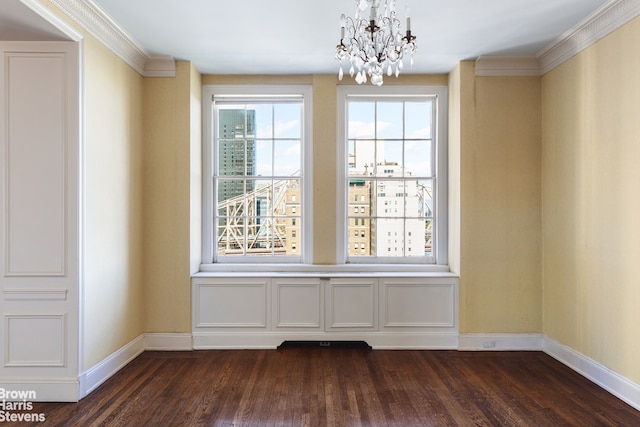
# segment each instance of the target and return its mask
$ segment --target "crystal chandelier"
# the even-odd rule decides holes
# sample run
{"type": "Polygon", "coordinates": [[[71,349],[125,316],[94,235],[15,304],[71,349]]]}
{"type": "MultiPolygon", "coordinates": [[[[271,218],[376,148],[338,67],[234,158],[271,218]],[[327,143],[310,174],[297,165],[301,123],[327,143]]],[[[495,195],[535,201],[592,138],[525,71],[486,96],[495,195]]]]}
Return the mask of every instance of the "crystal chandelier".
{"type": "Polygon", "coordinates": [[[366,83],[368,76],[373,85],[379,86],[383,85],[383,74],[398,76],[403,67],[403,58],[405,54],[410,55],[413,66],[413,55],[416,49],[415,38],[411,33],[410,18],[407,10],[406,25],[406,34],[402,34],[400,30],[401,23],[397,18],[395,7],[397,0],[355,0],[357,5],[354,18],[348,17],[342,14],[340,19],[341,31],[341,42],[336,48],[336,59],[340,62],[339,81],[344,77],[343,62],[347,62],[349,66],[349,74],[354,77],[358,84],[366,83]],[[367,8],[371,9],[367,18],[365,13],[367,8]],[[380,7],[380,2],[384,2],[384,8],[380,7]]]}

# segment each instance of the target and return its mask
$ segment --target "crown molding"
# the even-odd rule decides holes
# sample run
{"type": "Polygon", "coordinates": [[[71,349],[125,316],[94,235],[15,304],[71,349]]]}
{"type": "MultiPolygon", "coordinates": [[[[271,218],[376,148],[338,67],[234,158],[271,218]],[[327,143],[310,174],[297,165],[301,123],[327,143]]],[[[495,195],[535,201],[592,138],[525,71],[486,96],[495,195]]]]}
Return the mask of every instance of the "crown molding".
{"type": "Polygon", "coordinates": [[[540,63],[541,74],[545,74],[622,26],[640,14],[640,0],[611,0],[548,46],[542,49],[537,56],[540,63]]]}
{"type": "Polygon", "coordinates": [[[543,49],[534,57],[482,56],[476,60],[476,76],[540,76],[547,73],[622,26],[640,14],[640,0],[611,0],[543,49]]]}
{"type": "MultiPolygon", "coordinates": [[[[640,0],[610,0],[609,2],[543,49],[534,57],[512,56],[481,56],[476,61],[476,76],[540,76],[550,71],[639,15],[640,15],[640,0]]],[[[93,0],[49,0],[57,7],[111,50],[144,77],[175,77],[175,61],[169,56],[157,57],[152,56],[103,11],[93,0]]]]}
{"type": "Polygon", "coordinates": [[[534,56],[481,56],[476,60],[475,76],[540,76],[540,67],[538,59],[534,56]]]}
{"type": "Polygon", "coordinates": [[[175,77],[175,61],[170,57],[156,57],[152,56],[99,7],[93,0],[51,0],[49,1],[103,44],[140,74],[145,77],[175,77]]]}

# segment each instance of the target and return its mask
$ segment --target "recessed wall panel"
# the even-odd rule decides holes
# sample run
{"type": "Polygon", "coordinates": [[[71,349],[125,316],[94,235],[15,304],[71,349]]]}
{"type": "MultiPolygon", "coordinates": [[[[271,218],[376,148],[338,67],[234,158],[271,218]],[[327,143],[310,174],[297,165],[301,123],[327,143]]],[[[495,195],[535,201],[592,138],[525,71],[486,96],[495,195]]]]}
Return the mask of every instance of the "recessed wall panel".
{"type": "Polygon", "coordinates": [[[65,60],[63,53],[6,53],[3,63],[5,78],[5,104],[3,121],[7,127],[4,131],[5,229],[5,275],[65,275],[65,205],[68,197],[65,190],[66,160],[66,109],[65,60]]]}
{"type": "Polygon", "coordinates": [[[268,301],[266,283],[254,283],[231,282],[216,284],[198,285],[196,289],[198,294],[196,300],[196,327],[256,327],[263,328],[267,326],[268,301]]]}
{"type": "Polygon", "coordinates": [[[453,285],[445,284],[440,285],[434,284],[404,283],[384,283],[384,327],[451,327],[455,325],[454,319],[455,307],[454,302],[455,294],[453,285]]]}
{"type": "Polygon", "coordinates": [[[329,295],[327,305],[329,325],[329,329],[364,329],[366,330],[375,329],[377,325],[376,319],[377,315],[377,289],[375,280],[368,281],[352,280],[329,281],[329,295]]]}
{"type": "Polygon", "coordinates": [[[58,367],[65,366],[66,358],[66,341],[67,329],[66,314],[58,315],[5,315],[5,361],[4,366],[11,367],[58,367]]]}
{"type": "Polygon", "coordinates": [[[321,303],[320,280],[302,280],[280,281],[274,282],[275,296],[276,303],[274,307],[276,313],[275,326],[281,328],[321,328],[321,303]]]}

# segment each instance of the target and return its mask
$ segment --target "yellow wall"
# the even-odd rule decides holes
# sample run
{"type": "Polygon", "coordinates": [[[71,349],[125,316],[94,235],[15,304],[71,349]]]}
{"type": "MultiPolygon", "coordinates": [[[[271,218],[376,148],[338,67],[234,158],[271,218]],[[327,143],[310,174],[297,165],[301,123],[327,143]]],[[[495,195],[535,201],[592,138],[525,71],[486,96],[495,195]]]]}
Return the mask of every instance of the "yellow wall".
{"type": "Polygon", "coordinates": [[[550,337],[603,364],[635,382],[640,384],[640,284],[640,219],[640,142],[640,57],[637,46],[640,39],[640,18],[632,21],[544,76],[542,88],[543,98],[543,257],[544,332],[550,337]]]}
{"type": "MultiPolygon", "coordinates": [[[[190,64],[189,69],[190,74],[189,81],[190,85],[188,118],[189,122],[190,162],[190,270],[192,272],[198,271],[201,262],[202,246],[202,87],[201,76],[199,72],[194,66],[190,64]]],[[[178,67],[184,67],[181,63],[178,67]]]]}
{"type": "Polygon", "coordinates": [[[541,161],[540,144],[541,120],[540,77],[475,77],[474,62],[465,61],[459,64],[450,75],[450,150],[452,225],[452,269],[460,274],[460,333],[527,333],[542,332],[541,285],[541,244],[540,175],[541,161]],[[459,261],[454,252],[459,244],[459,261]]]}
{"type": "Polygon", "coordinates": [[[142,77],[92,37],[88,36],[84,40],[85,68],[85,207],[85,279],[84,283],[83,358],[81,369],[89,368],[143,333],[141,308],[142,302],[142,122],[142,77]]]}
{"type": "Polygon", "coordinates": [[[335,221],[337,209],[336,191],[337,187],[337,148],[336,144],[337,132],[337,119],[336,110],[337,102],[336,77],[331,75],[314,76],[313,83],[313,139],[314,143],[313,158],[314,163],[313,172],[314,189],[313,194],[314,205],[313,248],[313,259],[315,264],[336,264],[337,231],[335,221]]]}
{"type": "Polygon", "coordinates": [[[199,75],[190,63],[179,61],[176,65],[176,78],[146,78],[143,83],[144,165],[144,192],[143,196],[144,216],[144,304],[140,307],[144,314],[144,332],[189,332],[191,328],[190,276],[197,266],[196,256],[191,254],[194,246],[192,234],[200,228],[191,225],[192,214],[199,219],[200,212],[194,212],[191,185],[197,172],[191,172],[191,162],[198,162],[199,154],[191,152],[195,141],[200,139],[200,120],[196,118],[200,113],[199,75]]]}

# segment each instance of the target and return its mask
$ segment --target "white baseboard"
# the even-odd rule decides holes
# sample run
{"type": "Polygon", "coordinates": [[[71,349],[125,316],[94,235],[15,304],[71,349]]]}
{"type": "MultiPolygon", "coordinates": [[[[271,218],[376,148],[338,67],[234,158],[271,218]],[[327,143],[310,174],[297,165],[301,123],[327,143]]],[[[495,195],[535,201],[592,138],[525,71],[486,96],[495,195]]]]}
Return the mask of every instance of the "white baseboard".
{"type": "Polygon", "coordinates": [[[458,345],[458,333],[433,333],[417,332],[413,333],[397,332],[340,332],[336,333],[324,332],[311,333],[279,332],[272,333],[268,332],[243,333],[221,332],[204,332],[193,334],[193,349],[272,349],[276,348],[285,341],[366,341],[373,349],[456,349],[458,345]]]}
{"type": "Polygon", "coordinates": [[[110,355],[94,366],[80,375],[80,386],[79,395],[80,399],[84,397],[125,366],[145,350],[145,342],[144,335],[140,335],[129,343],[110,355]]]}
{"type": "Polygon", "coordinates": [[[183,334],[179,333],[148,333],[139,336],[85,372],[80,375],[79,399],[83,398],[125,366],[145,350],[180,351],[185,350],[189,351],[193,349],[191,334],[187,333],[183,334]]]}
{"type": "Polygon", "coordinates": [[[640,385],[613,371],[609,368],[566,346],[550,338],[545,336],[543,343],[543,351],[588,379],[627,403],[636,409],[640,410],[640,385]]]}
{"type": "Polygon", "coordinates": [[[162,351],[188,351],[193,350],[192,334],[188,333],[145,333],[145,350],[162,351]]]}
{"type": "Polygon", "coordinates": [[[460,334],[459,339],[458,350],[463,351],[542,351],[543,347],[543,335],[539,333],[523,334],[497,333],[473,333],[471,334],[460,334]]]}

